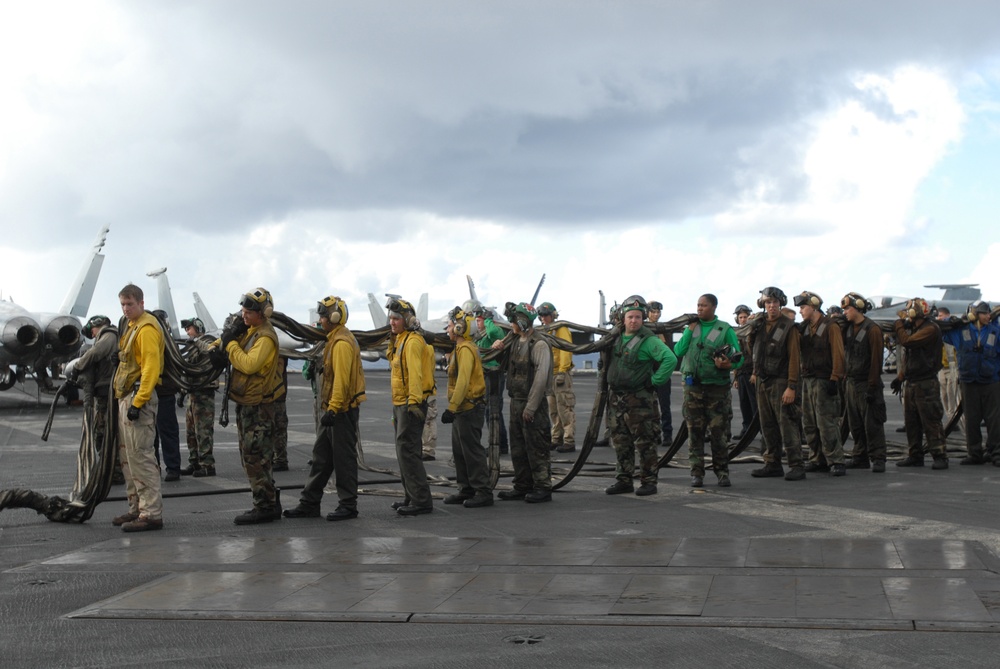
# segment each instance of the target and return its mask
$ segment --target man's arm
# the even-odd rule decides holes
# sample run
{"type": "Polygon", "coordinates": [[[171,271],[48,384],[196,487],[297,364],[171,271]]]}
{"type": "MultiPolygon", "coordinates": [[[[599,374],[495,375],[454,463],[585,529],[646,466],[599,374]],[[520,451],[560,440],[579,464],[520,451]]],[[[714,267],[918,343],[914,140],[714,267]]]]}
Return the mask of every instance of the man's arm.
{"type": "Polygon", "coordinates": [[[161,332],[157,327],[145,326],[139,329],[133,344],[133,348],[140,367],[140,376],[139,387],[132,401],[133,406],[141,408],[149,401],[156,386],[159,383],[163,368],[163,350],[164,344],[161,332]]]}
{"type": "Polygon", "coordinates": [[[533,382],[527,400],[527,411],[534,413],[545,398],[546,393],[552,373],[552,355],[548,346],[542,341],[537,341],[532,345],[531,356],[535,368],[533,382]]]}
{"type": "Polygon", "coordinates": [[[448,399],[448,411],[457,412],[460,406],[465,402],[471,380],[473,370],[475,362],[472,356],[476,353],[465,347],[456,347],[455,354],[456,358],[455,362],[457,373],[454,387],[448,399]]]}
{"type": "Polygon", "coordinates": [[[677,357],[664,342],[655,337],[648,337],[643,343],[639,353],[641,359],[644,354],[657,363],[658,367],[652,376],[651,380],[652,386],[662,386],[667,382],[677,365],[677,357]]]}
{"type": "Polygon", "coordinates": [[[257,339],[249,351],[244,351],[236,341],[229,342],[226,350],[233,368],[245,374],[251,375],[260,372],[276,353],[277,349],[270,337],[262,337],[257,339]]]}

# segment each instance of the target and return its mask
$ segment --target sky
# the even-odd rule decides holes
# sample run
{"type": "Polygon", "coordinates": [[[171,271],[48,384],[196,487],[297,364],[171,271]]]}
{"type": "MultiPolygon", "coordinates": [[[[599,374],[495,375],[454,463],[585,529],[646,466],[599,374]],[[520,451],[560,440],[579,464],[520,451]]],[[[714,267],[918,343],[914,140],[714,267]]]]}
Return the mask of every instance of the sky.
{"type": "Polygon", "coordinates": [[[271,290],[277,309],[303,322],[318,299],[334,293],[348,301],[353,329],[372,328],[365,294],[397,293],[414,302],[427,291],[433,318],[468,298],[467,274],[488,306],[530,299],[543,272],[547,277],[538,299],[555,303],[563,320],[596,325],[600,289],[611,304],[636,293],[663,302],[665,319],[693,311],[699,295],[714,292],[727,319],[738,303],[753,304],[764,286],[779,286],[790,296],[807,289],[835,304],[844,293],[940,297],[925,284],[977,282],[987,299],[1000,300],[996,214],[1000,207],[1000,31],[995,1],[595,1],[185,1],[160,2],[0,2],[0,295],[38,312],[57,309],[102,225],[110,226],[102,272],[90,313],[120,314],[116,293],[131,280],[145,289],[147,309],[157,307],[151,270],[166,266],[179,318],[194,315],[190,294],[197,291],[219,323],[257,285],[271,290]]]}

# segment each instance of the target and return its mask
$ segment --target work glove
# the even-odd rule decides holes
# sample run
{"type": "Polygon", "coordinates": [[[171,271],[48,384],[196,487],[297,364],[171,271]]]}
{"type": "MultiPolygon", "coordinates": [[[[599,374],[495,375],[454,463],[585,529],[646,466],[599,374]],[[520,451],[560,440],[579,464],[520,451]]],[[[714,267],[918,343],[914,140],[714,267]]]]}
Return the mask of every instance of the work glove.
{"type": "Polygon", "coordinates": [[[408,405],[407,411],[412,418],[417,421],[421,423],[425,422],[426,417],[425,412],[421,409],[419,405],[408,405]]]}
{"type": "Polygon", "coordinates": [[[223,369],[228,363],[228,356],[223,350],[214,347],[209,350],[208,355],[213,367],[217,369],[223,369]]]}
{"type": "Polygon", "coordinates": [[[128,420],[132,422],[136,421],[140,415],[140,408],[133,405],[130,405],[126,415],[128,420]]]}
{"type": "Polygon", "coordinates": [[[836,396],[838,393],[838,382],[833,380],[825,380],[824,383],[824,390],[828,396],[836,396]]]}
{"type": "Polygon", "coordinates": [[[455,414],[450,410],[445,410],[442,414],[441,419],[442,424],[452,424],[455,418],[455,414]]]}
{"type": "Polygon", "coordinates": [[[222,347],[224,350],[230,341],[238,340],[248,331],[248,327],[240,316],[231,320],[226,326],[221,335],[222,347]]]}
{"type": "Polygon", "coordinates": [[[903,382],[900,378],[894,378],[891,382],[890,386],[894,395],[901,395],[903,382]]]}
{"type": "Polygon", "coordinates": [[[184,407],[185,397],[186,397],[185,393],[179,393],[177,397],[177,406],[178,408],[182,408],[184,407]]]}
{"type": "Polygon", "coordinates": [[[336,419],[336,413],[331,410],[327,410],[322,416],[320,422],[323,427],[330,427],[334,426],[336,419]]]}

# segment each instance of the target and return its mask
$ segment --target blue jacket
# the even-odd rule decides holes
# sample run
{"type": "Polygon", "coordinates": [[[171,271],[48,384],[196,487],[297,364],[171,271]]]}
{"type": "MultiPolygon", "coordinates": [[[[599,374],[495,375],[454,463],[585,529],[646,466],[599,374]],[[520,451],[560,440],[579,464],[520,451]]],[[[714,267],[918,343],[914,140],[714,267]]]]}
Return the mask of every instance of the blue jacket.
{"type": "Polygon", "coordinates": [[[954,329],[943,334],[944,342],[952,345],[957,349],[960,383],[990,384],[1000,381],[1000,323],[993,321],[980,328],[977,324],[971,323],[963,327],[954,329]]]}

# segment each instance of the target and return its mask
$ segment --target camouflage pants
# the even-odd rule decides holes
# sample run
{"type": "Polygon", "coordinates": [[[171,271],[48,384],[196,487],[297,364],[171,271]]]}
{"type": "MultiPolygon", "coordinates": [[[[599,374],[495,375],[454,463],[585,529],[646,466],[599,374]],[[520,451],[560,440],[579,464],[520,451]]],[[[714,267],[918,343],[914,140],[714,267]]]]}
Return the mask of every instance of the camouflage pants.
{"type": "Polygon", "coordinates": [[[272,466],[279,466],[288,467],[288,461],[287,445],[288,441],[288,421],[286,397],[284,395],[273,403],[274,410],[273,417],[274,428],[273,437],[273,443],[272,466]]]}
{"type": "Polygon", "coordinates": [[[427,407],[425,421],[421,435],[421,446],[423,455],[431,456],[435,456],[436,452],[437,430],[436,419],[438,414],[436,396],[432,395],[427,398],[426,403],[427,407]]]}
{"type": "Polygon", "coordinates": [[[692,475],[704,477],[705,473],[705,442],[707,434],[711,445],[713,470],[718,475],[728,474],[728,445],[725,433],[725,426],[729,416],[727,406],[731,408],[731,391],[728,383],[720,386],[706,385],[684,387],[683,413],[688,428],[689,450],[689,463],[692,475]]]}
{"type": "Polygon", "coordinates": [[[795,403],[786,405],[782,403],[781,398],[787,386],[787,378],[775,378],[766,380],[758,379],[756,384],[758,409],[763,445],[763,458],[765,465],[782,465],[783,453],[787,455],[788,467],[795,468],[804,466],[800,430],[800,410],[795,403]]]}
{"type": "Polygon", "coordinates": [[[162,504],[160,470],[154,446],[156,416],[158,405],[158,397],[153,393],[149,401],[141,407],[138,419],[131,421],[127,419],[127,413],[132,403],[133,394],[129,393],[126,397],[118,400],[119,415],[118,422],[122,468],[126,481],[126,490],[130,512],[135,513],[144,518],[162,519],[162,504]]]}
{"type": "Polygon", "coordinates": [[[185,415],[186,439],[189,452],[189,463],[197,468],[215,465],[214,451],[215,390],[210,390],[192,391],[188,396],[188,407],[185,415]]]}
{"type": "Polygon", "coordinates": [[[968,456],[990,460],[1000,457],[1000,383],[983,384],[973,383],[961,383],[963,409],[967,418],[966,443],[968,456]],[[986,424],[987,440],[985,454],[983,447],[981,426],[984,420],[986,424]]]}
{"type": "Polygon", "coordinates": [[[276,496],[272,473],[272,465],[274,454],[275,414],[276,408],[274,402],[252,406],[237,405],[237,428],[242,466],[247,476],[251,489],[254,508],[260,510],[272,510],[276,503],[276,496]]]}
{"type": "Polygon", "coordinates": [[[840,434],[840,420],[842,412],[839,388],[835,394],[831,395],[826,392],[826,380],[814,377],[801,378],[799,387],[802,394],[802,407],[803,413],[802,422],[805,438],[810,450],[809,458],[811,462],[823,466],[844,463],[843,449],[840,434]]]}
{"type": "Polygon", "coordinates": [[[513,486],[517,491],[551,490],[550,443],[551,428],[548,413],[540,408],[535,411],[532,422],[524,422],[523,415],[527,405],[526,400],[511,398],[509,440],[511,458],[514,471],[513,486]]]}
{"type": "Polygon", "coordinates": [[[886,461],[886,442],[884,426],[887,416],[883,388],[879,387],[872,402],[868,402],[868,389],[867,380],[848,379],[845,387],[846,409],[847,419],[855,442],[852,457],[856,459],[882,462],[886,461]]]}
{"type": "Polygon", "coordinates": [[[611,391],[609,396],[611,437],[614,445],[617,460],[616,473],[617,480],[631,484],[635,469],[635,455],[638,451],[641,466],[640,479],[642,484],[656,484],[658,479],[658,460],[657,447],[661,441],[661,429],[658,402],[655,392],[643,390],[635,393],[623,393],[611,391]]]}
{"type": "MultiPolygon", "coordinates": [[[[412,506],[429,507],[433,504],[426,472],[421,455],[421,435],[426,421],[417,421],[407,410],[407,405],[392,406],[395,429],[395,447],[401,480],[404,488],[405,498],[412,506]]],[[[426,403],[422,403],[421,408],[426,413],[426,403]]]]}
{"type": "Polygon", "coordinates": [[[575,394],[573,387],[572,376],[568,373],[555,374],[552,388],[554,393],[547,397],[548,411],[551,427],[551,443],[556,444],[575,445],[575,394]]]}
{"type": "Polygon", "coordinates": [[[924,455],[923,439],[925,434],[927,442],[926,452],[937,458],[947,458],[945,437],[942,423],[943,409],[940,393],[940,385],[936,377],[931,379],[920,381],[907,381],[904,385],[904,422],[908,445],[908,456],[923,459],[924,455]]]}

